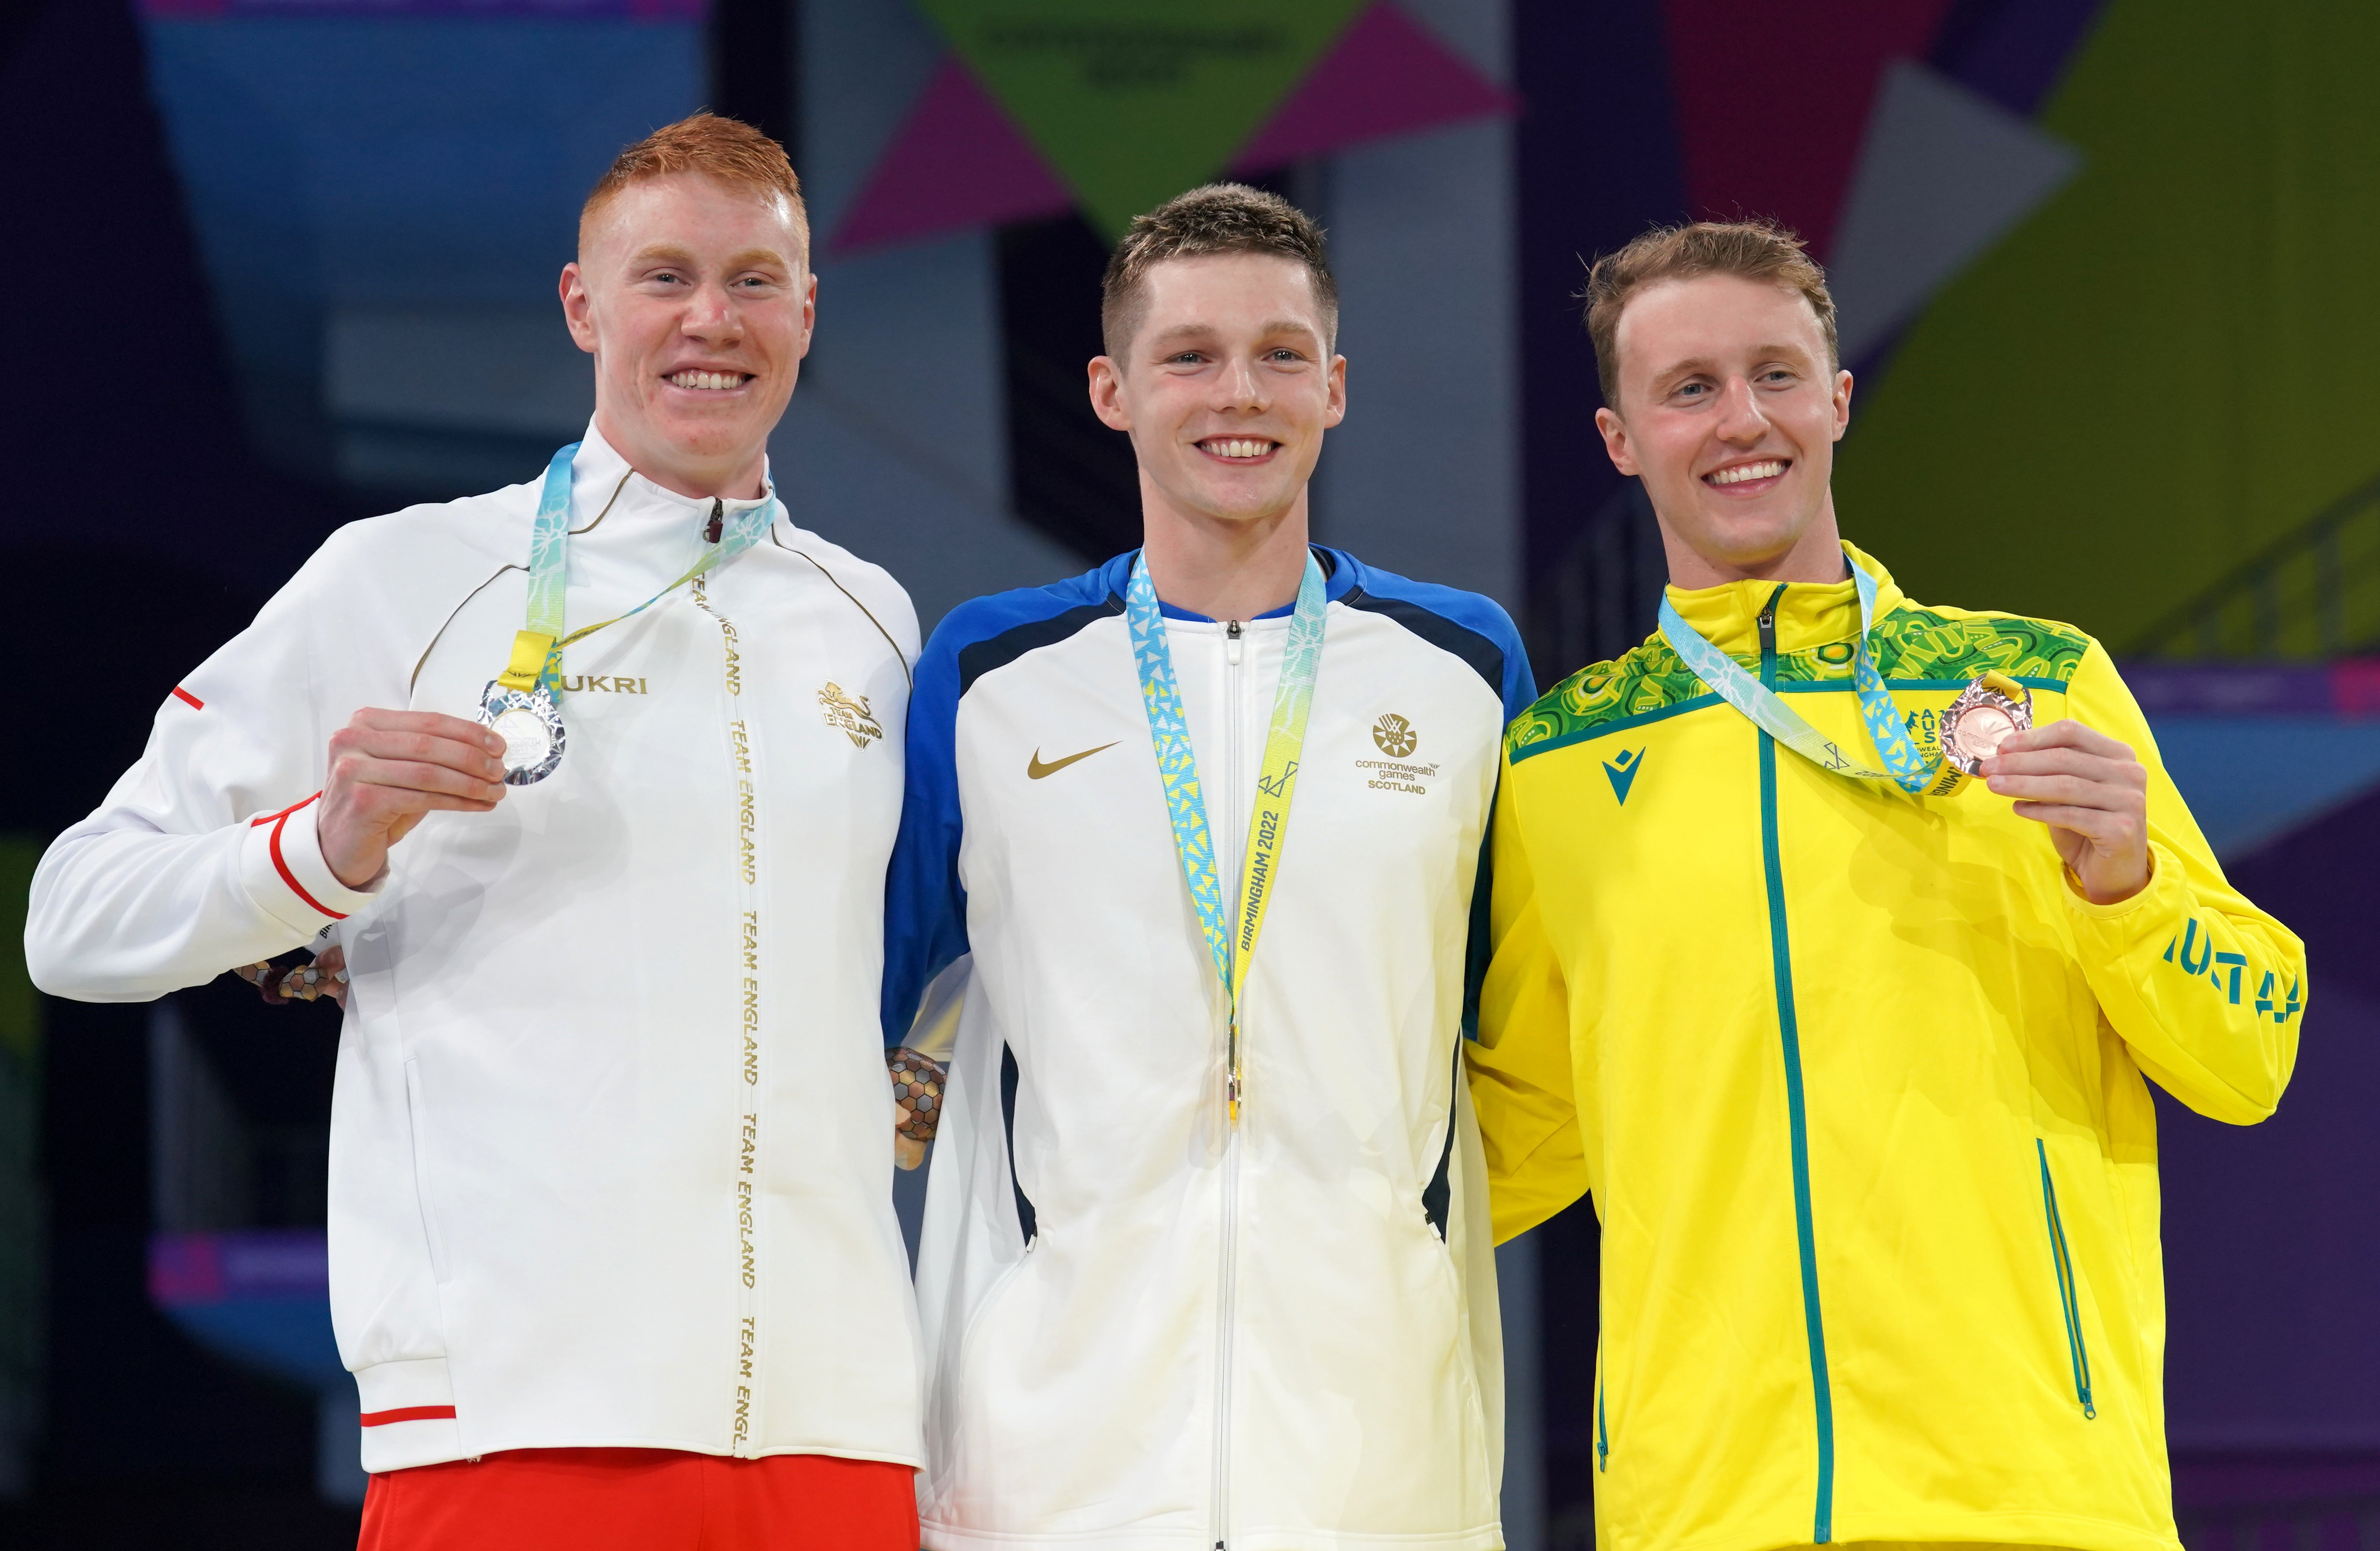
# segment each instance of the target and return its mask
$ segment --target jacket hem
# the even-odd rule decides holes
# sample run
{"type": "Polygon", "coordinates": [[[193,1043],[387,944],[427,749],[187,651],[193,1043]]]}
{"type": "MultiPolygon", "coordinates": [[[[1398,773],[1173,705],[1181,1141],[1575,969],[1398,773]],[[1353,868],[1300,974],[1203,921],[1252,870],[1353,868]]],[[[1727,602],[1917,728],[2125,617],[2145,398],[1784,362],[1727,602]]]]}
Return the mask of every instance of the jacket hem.
{"type": "MultiPolygon", "coordinates": [[[[1849,1532],[1839,1515],[1832,1544],[1843,1546],[1879,1542],[1896,1545],[1953,1545],[1963,1542],[1989,1545],[2034,1545],[2064,1548],[2068,1551],[2183,1551],[2176,1531],[2153,1531],[2117,1521],[2045,1512],[1973,1512],[1949,1519],[1930,1515],[1906,1520],[1854,1520],[1849,1532]]],[[[1740,1532],[1683,1543],[1671,1551],[1797,1551],[1812,1543],[1767,1534],[1740,1532]]],[[[1661,1543],[1655,1535],[1629,1541],[1609,1536],[1608,1543],[1618,1551],[1632,1545],[1648,1546],[1661,1543]]]]}
{"type": "Polygon", "coordinates": [[[363,1467],[370,1473],[449,1462],[529,1448],[626,1448],[657,1449],[722,1458],[765,1458],[792,1455],[811,1455],[902,1466],[916,1472],[923,1469],[922,1455],[835,1446],[795,1444],[763,1446],[737,1457],[730,1448],[717,1443],[695,1443],[680,1438],[627,1435],[593,1436],[528,1435],[493,1441],[476,1440],[467,1446],[461,1442],[458,1423],[452,1418],[395,1423],[363,1430],[363,1467]]]}
{"type": "MultiPolygon", "coordinates": [[[[928,1517],[920,1520],[923,1551],[1014,1551],[1025,1546],[1062,1545],[1073,1551],[1211,1551],[1213,1542],[1204,1529],[1119,1528],[1067,1533],[1035,1531],[1006,1532],[966,1529],[928,1517]]],[[[1409,1533],[1342,1533],[1318,1529],[1278,1527],[1233,1530],[1230,1537],[1233,1551],[1501,1551],[1505,1545],[1500,1523],[1461,1531],[1409,1533]]]]}

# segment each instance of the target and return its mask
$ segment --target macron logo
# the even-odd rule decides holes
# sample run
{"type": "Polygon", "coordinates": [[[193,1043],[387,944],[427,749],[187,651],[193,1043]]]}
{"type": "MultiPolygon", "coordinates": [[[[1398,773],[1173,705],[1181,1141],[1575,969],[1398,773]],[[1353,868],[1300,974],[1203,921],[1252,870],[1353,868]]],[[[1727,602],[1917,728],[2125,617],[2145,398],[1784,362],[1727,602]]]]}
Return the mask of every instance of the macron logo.
{"type": "Polygon", "coordinates": [[[1626,802],[1634,780],[1641,768],[1642,749],[1633,751],[1623,751],[1615,759],[1605,762],[1603,767],[1610,782],[1618,802],[1622,805],[1626,802]]]}

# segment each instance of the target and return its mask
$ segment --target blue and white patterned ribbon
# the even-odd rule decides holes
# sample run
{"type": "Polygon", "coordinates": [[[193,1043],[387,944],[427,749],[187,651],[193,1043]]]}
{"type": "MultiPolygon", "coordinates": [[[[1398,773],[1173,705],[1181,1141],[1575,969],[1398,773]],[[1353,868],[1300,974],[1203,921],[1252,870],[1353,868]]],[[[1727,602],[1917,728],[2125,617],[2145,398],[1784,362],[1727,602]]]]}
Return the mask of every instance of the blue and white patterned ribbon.
{"type": "Polygon", "coordinates": [[[565,625],[573,463],[581,442],[562,447],[549,462],[529,544],[527,624],[522,636],[542,637],[547,643],[536,679],[558,705],[562,696],[561,654],[565,647],[639,612],[685,584],[736,557],[767,533],[779,509],[772,491],[761,504],[737,513],[723,523],[721,537],[690,569],[640,604],[624,613],[565,636],[565,625]]]}
{"type": "Polygon", "coordinates": [[[1327,590],[1319,565],[1309,550],[1288,631],[1234,912],[1228,915],[1222,901],[1214,846],[1162,614],[1142,555],[1135,556],[1127,588],[1126,617],[1152,741],[1172,826],[1177,854],[1229,1005],[1227,1038],[1227,1095],[1231,1117],[1236,1122],[1243,1086],[1239,1038],[1239,1000],[1277,878],[1323,642],[1327,590]]]}
{"type": "Polygon", "coordinates": [[[1878,583],[1864,568],[1851,563],[1862,612],[1852,679],[1865,725],[1886,769],[1878,771],[1861,763],[1784,703],[1783,699],[1705,638],[1663,598],[1658,615],[1661,634],[1681,660],[1705,685],[1776,739],[1819,767],[1852,779],[1892,782],[1912,794],[1936,794],[1955,788],[1959,772],[1926,759],[1912,738],[1874,661],[1868,645],[1878,583]]]}

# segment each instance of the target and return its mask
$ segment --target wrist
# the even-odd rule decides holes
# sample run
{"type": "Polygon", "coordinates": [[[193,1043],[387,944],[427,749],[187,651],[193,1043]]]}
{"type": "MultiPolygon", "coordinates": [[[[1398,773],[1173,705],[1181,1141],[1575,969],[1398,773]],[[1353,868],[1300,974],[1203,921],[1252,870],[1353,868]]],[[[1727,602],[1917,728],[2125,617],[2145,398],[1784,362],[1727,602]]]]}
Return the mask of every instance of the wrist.
{"type": "Polygon", "coordinates": [[[2063,869],[2069,889],[2087,903],[2105,909],[2128,903],[2147,890],[2155,876],[2154,854],[2144,853],[2132,868],[2093,867],[2087,875],[2070,866],[2063,869]]]}
{"type": "Polygon", "coordinates": [[[310,798],[282,811],[251,819],[241,841],[240,864],[242,881],[260,908],[308,937],[331,921],[340,920],[370,903],[385,874],[384,866],[362,887],[351,885],[332,867],[317,828],[322,806],[319,798],[310,798]]]}

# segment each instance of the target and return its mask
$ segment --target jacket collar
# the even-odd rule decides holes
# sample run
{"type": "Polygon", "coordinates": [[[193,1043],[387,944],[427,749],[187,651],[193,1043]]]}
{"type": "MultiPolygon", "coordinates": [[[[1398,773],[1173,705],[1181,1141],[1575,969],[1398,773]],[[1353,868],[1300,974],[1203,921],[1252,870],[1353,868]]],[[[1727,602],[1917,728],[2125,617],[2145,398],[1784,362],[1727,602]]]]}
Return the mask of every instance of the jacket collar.
{"type": "MultiPolygon", "coordinates": [[[[1779,652],[1796,651],[1857,637],[1860,628],[1859,599],[1847,565],[1843,578],[1836,582],[1785,584],[1781,597],[1776,581],[1745,580],[1690,591],[1670,587],[1664,595],[1679,614],[1720,650],[1740,658],[1758,655],[1757,616],[1776,599],[1776,642],[1779,652]]],[[[1848,542],[1841,543],[1847,560],[1858,563],[1878,581],[1876,615],[1879,620],[1907,600],[1885,567],[1848,542]]]]}
{"type": "MultiPolygon", "coordinates": [[[[662,488],[638,472],[607,442],[590,420],[572,464],[573,491],[570,525],[574,533],[584,533],[601,519],[610,527],[661,528],[700,527],[708,524],[713,507],[711,499],[680,495],[662,488]]],[[[722,502],[727,516],[759,506],[773,493],[773,483],[764,466],[764,495],[759,498],[722,502]]]]}
{"type": "MultiPolygon", "coordinates": [[[[1318,544],[1308,545],[1325,572],[1327,601],[1337,601],[1358,585],[1360,563],[1348,552],[1318,544]]],[[[1099,575],[1107,592],[1120,605],[1126,593],[1132,569],[1141,551],[1135,548],[1115,557],[1099,568],[1099,575]]],[[[1216,623],[1206,616],[1160,601],[1160,612],[1168,619],[1203,623],[1216,623]]],[[[1268,619],[1288,617],[1293,611],[1293,602],[1257,617],[1268,619]]]]}

